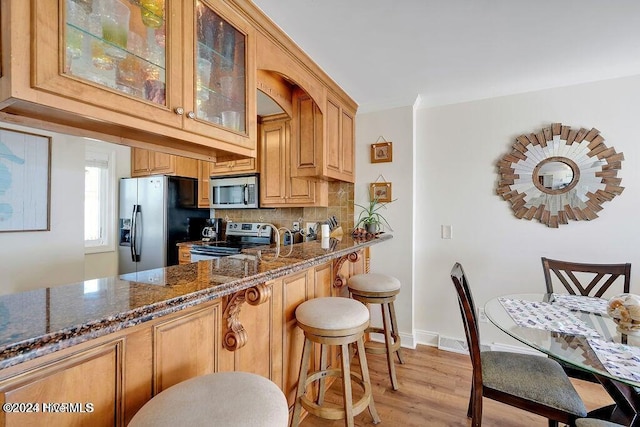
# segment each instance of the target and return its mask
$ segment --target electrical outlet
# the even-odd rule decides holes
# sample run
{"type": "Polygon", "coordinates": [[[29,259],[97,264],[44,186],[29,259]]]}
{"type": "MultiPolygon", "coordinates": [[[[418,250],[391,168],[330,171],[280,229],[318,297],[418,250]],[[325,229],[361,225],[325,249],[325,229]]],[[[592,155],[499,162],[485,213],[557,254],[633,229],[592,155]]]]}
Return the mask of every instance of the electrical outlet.
{"type": "Polygon", "coordinates": [[[292,225],[292,231],[299,231],[300,229],[300,222],[296,221],[294,221],[292,225]]]}
{"type": "Polygon", "coordinates": [[[484,308],[478,308],[478,320],[481,322],[487,323],[488,321],[487,317],[486,316],[484,308]]]}
{"type": "Polygon", "coordinates": [[[307,222],[305,225],[305,230],[307,234],[316,234],[317,232],[316,227],[317,229],[317,223],[313,222],[307,222]]]}

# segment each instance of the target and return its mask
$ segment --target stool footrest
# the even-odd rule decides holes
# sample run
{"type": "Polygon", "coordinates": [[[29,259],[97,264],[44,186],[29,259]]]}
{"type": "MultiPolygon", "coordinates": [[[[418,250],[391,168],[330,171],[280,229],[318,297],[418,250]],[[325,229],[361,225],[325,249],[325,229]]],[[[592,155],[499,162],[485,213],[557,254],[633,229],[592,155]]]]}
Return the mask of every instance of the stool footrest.
{"type": "MultiPolygon", "coordinates": [[[[365,349],[367,353],[374,354],[385,354],[387,351],[385,342],[367,341],[365,344],[365,349]]],[[[401,346],[401,341],[399,336],[391,331],[391,336],[393,340],[391,347],[392,352],[398,351],[401,346]]],[[[384,329],[375,327],[370,327],[364,332],[371,333],[376,333],[384,335],[384,329]]]]}
{"type": "MultiPolygon", "coordinates": [[[[346,416],[344,408],[328,407],[326,404],[321,406],[304,395],[300,398],[300,402],[303,408],[313,415],[326,419],[336,420],[345,419],[346,416]]],[[[372,397],[372,392],[371,385],[363,381],[362,375],[352,372],[350,375],[354,383],[361,387],[363,391],[363,395],[358,401],[353,404],[353,415],[355,416],[361,413],[368,407],[372,397]]],[[[321,378],[328,376],[342,378],[342,373],[340,369],[332,369],[324,371],[318,371],[309,376],[305,383],[305,387],[321,378]]]]}

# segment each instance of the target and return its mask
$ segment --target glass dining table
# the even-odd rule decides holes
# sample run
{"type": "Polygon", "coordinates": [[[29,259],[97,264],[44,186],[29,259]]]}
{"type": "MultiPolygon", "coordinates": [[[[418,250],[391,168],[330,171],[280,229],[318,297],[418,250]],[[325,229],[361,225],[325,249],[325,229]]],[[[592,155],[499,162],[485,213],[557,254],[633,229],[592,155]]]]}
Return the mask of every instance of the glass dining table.
{"type": "Polygon", "coordinates": [[[611,406],[595,410],[589,415],[596,418],[606,419],[630,426],[640,426],[640,336],[623,334],[617,329],[617,325],[606,313],[606,301],[587,297],[571,297],[570,304],[564,304],[569,299],[555,294],[514,294],[492,299],[485,306],[486,317],[498,328],[525,345],[572,366],[594,374],[616,403],[611,406]]]}

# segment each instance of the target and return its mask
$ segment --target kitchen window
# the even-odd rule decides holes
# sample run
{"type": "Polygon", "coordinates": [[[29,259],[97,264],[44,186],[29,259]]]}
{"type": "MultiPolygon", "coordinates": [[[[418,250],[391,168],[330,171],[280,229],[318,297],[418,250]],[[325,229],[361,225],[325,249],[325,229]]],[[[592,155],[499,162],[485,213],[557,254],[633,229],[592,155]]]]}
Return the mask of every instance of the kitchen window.
{"type": "Polygon", "coordinates": [[[115,180],[114,166],[115,160],[115,151],[107,148],[95,146],[88,142],[85,153],[85,198],[84,209],[85,253],[93,253],[114,250],[113,227],[112,213],[114,204],[115,180]]]}

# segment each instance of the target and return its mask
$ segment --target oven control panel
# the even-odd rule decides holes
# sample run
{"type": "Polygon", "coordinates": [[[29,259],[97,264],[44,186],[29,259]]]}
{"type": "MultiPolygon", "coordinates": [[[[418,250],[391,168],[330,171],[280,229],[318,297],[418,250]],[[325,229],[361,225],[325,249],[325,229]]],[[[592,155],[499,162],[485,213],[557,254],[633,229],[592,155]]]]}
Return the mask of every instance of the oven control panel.
{"type": "Polygon", "coordinates": [[[271,236],[272,228],[270,224],[264,223],[240,222],[227,222],[226,229],[226,236],[236,236],[259,237],[271,236]]]}

